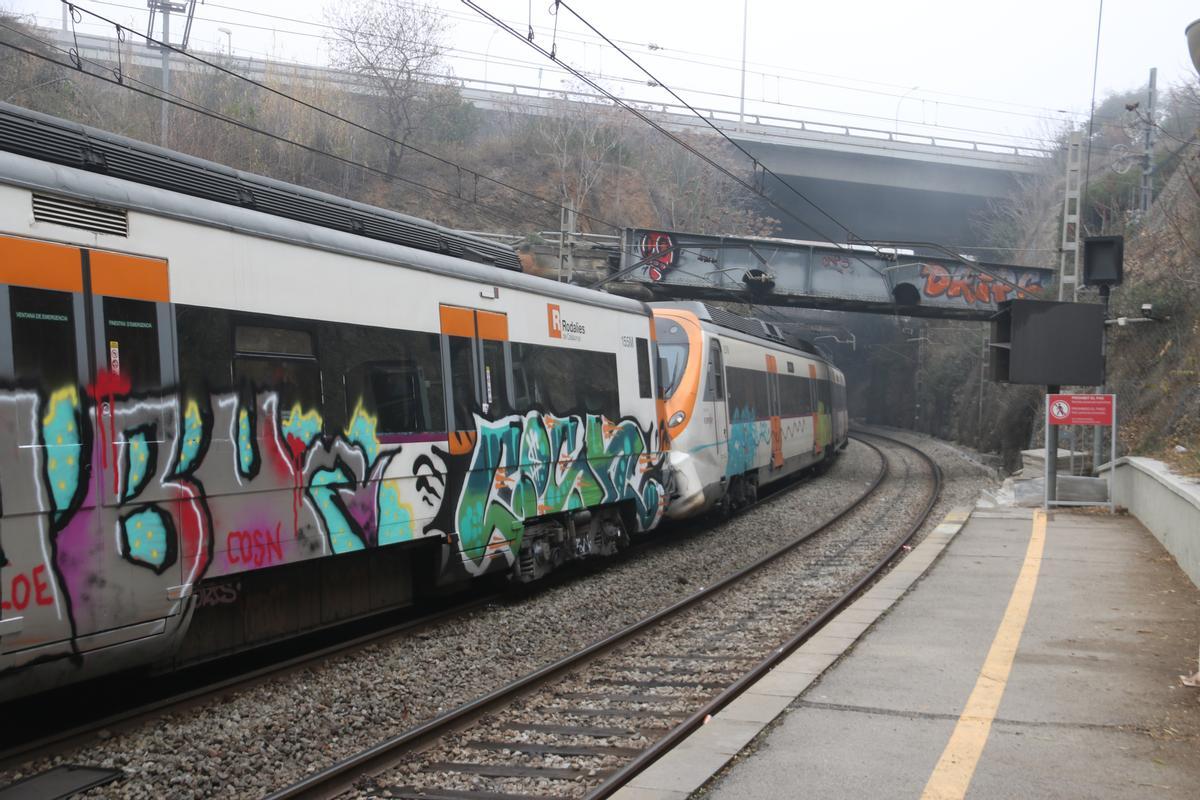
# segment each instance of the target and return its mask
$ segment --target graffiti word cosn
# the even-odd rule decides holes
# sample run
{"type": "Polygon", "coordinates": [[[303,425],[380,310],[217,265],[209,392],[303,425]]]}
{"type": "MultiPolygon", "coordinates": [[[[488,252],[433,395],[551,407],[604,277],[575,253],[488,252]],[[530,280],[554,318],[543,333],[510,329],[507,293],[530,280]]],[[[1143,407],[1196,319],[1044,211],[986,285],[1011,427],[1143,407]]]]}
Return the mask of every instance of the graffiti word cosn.
{"type": "Polygon", "coordinates": [[[239,563],[258,567],[283,561],[283,550],[281,542],[281,524],[277,523],[273,531],[260,529],[232,531],[227,534],[226,545],[228,558],[231,564],[239,563]]]}

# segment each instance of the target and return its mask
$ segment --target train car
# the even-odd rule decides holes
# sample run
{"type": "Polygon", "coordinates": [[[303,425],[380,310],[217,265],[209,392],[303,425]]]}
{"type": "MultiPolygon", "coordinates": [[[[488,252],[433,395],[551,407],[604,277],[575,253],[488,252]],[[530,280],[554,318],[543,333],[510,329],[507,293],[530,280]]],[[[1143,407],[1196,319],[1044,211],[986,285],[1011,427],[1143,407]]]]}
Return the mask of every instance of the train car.
{"type": "Polygon", "coordinates": [[[844,375],[809,345],[801,349],[787,345],[776,327],[703,303],[654,303],[655,329],[670,448],[671,498],[667,514],[672,518],[688,517],[720,506],[734,509],[754,501],[759,488],[808,468],[827,466],[847,441],[848,423],[844,375]]]}
{"type": "Polygon", "coordinates": [[[514,251],[415,219],[280,183],[14,107],[0,106],[0,489],[0,700],[135,665],[167,669],[408,603],[420,587],[500,572],[528,581],[571,559],[612,552],[634,532],[653,528],[666,511],[661,405],[652,366],[653,320],[645,304],[521,274],[514,251]]]}

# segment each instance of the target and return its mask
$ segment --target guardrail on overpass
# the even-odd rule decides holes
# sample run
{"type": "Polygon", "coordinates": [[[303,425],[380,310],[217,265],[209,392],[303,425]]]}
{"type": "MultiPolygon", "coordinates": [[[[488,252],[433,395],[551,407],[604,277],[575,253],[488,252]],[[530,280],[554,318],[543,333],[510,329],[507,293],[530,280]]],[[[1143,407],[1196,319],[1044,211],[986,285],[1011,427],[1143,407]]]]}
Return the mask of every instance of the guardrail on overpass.
{"type": "MultiPolygon", "coordinates": [[[[921,161],[1016,173],[1032,173],[1039,169],[1052,150],[946,136],[934,136],[760,114],[740,115],[725,109],[698,107],[700,114],[732,138],[753,143],[841,152],[895,159],[921,161]]],[[[556,90],[521,84],[429,75],[429,81],[457,85],[465,99],[480,109],[543,115],[554,113],[564,101],[604,109],[614,108],[605,98],[594,93],[556,90]]],[[[340,85],[353,92],[373,93],[370,82],[354,72],[310,65],[197,51],[197,55],[254,80],[290,85],[340,85]]],[[[85,63],[118,64],[117,47],[121,48],[120,64],[159,70],[162,51],[132,37],[121,43],[112,37],[42,28],[38,32],[61,47],[76,50],[85,63]]],[[[680,104],[638,102],[637,107],[671,130],[711,133],[709,126],[680,104]]],[[[172,70],[202,71],[210,69],[183,54],[171,54],[172,70]]]]}

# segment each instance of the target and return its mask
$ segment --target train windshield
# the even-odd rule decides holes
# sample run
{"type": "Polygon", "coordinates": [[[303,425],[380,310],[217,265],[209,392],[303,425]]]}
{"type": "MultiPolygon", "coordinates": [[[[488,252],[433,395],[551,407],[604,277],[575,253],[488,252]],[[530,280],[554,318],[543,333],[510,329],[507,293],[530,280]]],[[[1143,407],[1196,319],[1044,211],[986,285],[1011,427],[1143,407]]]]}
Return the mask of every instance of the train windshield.
{"type": "Polygon", "coordinates": [[[687,335],[681,325],[669,318],[655,318],[655,327],[659,367],[659,384],[664,399],[670,399],[678,388],[683,376],[689,353],[689,345],[687,335]]]}

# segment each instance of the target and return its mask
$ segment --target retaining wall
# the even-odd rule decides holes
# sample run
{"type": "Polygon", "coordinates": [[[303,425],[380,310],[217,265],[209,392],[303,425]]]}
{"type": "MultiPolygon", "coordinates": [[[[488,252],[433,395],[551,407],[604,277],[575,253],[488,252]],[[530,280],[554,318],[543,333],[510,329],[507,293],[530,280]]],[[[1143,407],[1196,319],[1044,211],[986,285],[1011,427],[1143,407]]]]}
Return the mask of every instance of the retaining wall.
{"type": "MultiPolygon", "coordinates": [[[[1127,508],[1164,546],[1196,586],[1200,587],[1200,481],[1175,475],[1163,462],[1143,457],[1121,457],[1115,463],[1114,498],[1117,505],[1127,508]]],[[[1105,476],[1110,464],[1100,466],[1100,474],[1105,476]]]]}

